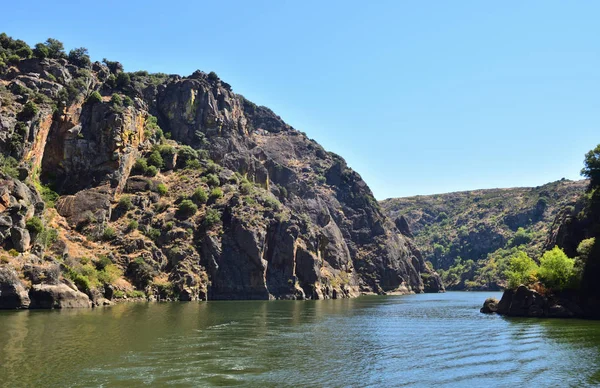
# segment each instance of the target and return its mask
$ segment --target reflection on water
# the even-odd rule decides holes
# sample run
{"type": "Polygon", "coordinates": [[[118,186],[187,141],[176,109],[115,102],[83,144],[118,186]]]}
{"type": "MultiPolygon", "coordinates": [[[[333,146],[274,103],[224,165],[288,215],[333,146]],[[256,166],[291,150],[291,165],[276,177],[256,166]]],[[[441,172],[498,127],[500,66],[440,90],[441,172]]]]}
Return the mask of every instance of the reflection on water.
{"type": "Polygon", "coordinates": [[[356,298],[349,300],[319,301],[248,301],[148,304],[124,304],[105,309],[85,310],[0,312],[0,386],[111,386],[165,385],[186,386],[412,386],[416,385],[479,386],[507,386],[523,384],[530,386],[580,386],[600,383],[600,322],[572,320],[510,319],[478,313],[479,306],[490,293],[452,293],[447,294],[356,298]]]}

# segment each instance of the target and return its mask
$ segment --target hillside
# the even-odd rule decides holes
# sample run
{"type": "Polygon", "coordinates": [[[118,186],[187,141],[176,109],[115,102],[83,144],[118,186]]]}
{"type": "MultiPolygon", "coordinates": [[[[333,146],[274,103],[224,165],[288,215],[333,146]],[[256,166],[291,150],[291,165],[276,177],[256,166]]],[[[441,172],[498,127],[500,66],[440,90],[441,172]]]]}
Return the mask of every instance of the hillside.
{"type": "Polygon", "coordinates": [[[70,307],[107,304],[116,299],[133,298],[194,300],[203,299],[310,299],[352,297],[362,293],[396,293],[438,291],[441,287],[439,279],[426,265],[411,240],[401,235],[380,209],[366,183],[344,161],[289,125],[267,108],[256,105],[236,93],[214,73],[195,72],[189,76],[125,72],[118,61],[91,62],[84,47],[65,54],[61,42],[51,39],[32,48],[3,34],[0,38],[0,245],[0,307],[70,307]]]}
{"type": "Polygon", "coordinates": [[[579,181],[562,180],[533,188],[521,188],[477,190],[434,195],[387,199],[380,202],[383,209],[407,235],[412,236],[426,261],[431,262],[434,268],[441,273],[447,287],[454,289],[497,289],[504,286],[503,270],[506,263],[505,258],[518,247],[534,258],[540,257],[546,247],[552,224],[562,208],[575,205],[589,183],[585,180],[579,181]]]}

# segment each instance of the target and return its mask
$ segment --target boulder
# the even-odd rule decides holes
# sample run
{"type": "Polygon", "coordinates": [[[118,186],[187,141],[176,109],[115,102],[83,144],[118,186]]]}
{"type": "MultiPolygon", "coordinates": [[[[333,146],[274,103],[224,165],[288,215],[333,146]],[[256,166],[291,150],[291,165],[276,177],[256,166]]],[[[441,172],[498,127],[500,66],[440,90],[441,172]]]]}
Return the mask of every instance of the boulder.
{"type": "Polygon", "coordinates": [[[19,309],[28,308],[30,304],[30,299],[26,290],[23,284],[18,277],[17,274],[13,268],[6,266],[0,267],[0,309],[19,309]]]}
{"type": "Polygon", "coordinates": [[[543,316],[548,304],[546,298],[534,290],[530,289],[523,285],[521,285],[515,290],[506,290],[498,304],[497,312],[508,316],[537,317],[543,316]]]}
{"type": "Polygon", "coordinates": [[[11,236],[12,242],[16,250],[20,252],[24,252],[29,250],[31,242],[31,238],[28,230],[21,228],[17,227],[13,227],[11,230],[11,236]]]}
{"type": "Polygon", "coordinates": [[[108,187],[99,187],[92,189],[79,191],[74,195],[64,196],[57,202],[56,209],[61,216],[65,217],[73,228],[83,222],[88,222],[87,218],[90,214],[98,221],[109,220],[111,209],[111,202],[112,196],[108,187]]]}
{"type": "Polygon", "coordinates": [[[484,303],[483,307],[480,310],[481,313],[485,313],[488,314],[497,312],[498,308],[498,300],[494,298],[487,298],[484,303]]]}
{"type": "Polygon", "coordinates": [[[34,285],[29,292],[29,297],[31,301],[29,308],[34,309],[51,309],[74,308],[87,308],[92,307],[92,303],[87,295],[81,292],[72,289],[65,284],[52,285],[44,284],[37,285],[34,285]]]}

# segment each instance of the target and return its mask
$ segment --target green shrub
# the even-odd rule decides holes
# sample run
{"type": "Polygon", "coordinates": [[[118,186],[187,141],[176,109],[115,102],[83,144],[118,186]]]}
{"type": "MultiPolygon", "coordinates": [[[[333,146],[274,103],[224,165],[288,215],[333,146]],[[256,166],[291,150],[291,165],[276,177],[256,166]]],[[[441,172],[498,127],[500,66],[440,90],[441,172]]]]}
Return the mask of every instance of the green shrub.
{"type": "Polygon", "coordinates": [[[515,288],[522,284],[528,284],[535,280],[536,273],[538,272],[538,267],[534,260],[529,257],[524,251],[519,251],[509,259],[509,268],[505,274],[508,280],[508,284],[509,288],[515,288]]]}
{"type": "Polygon", "coordinates": [[[157,185],[157,192],[158,192],[160,196],[164,196],[168,193],[168,189],[166,185],[163,183],[161,183],[157,185]]]}
{"type": "Polygon", "coordinates": [[[147,160],[148,165],[157,167],[158,168],[162,168],[164,164],[163,158],[158,150],[154,150],[148,157],[147,160]]]}
{"type": "Polygon", "coordinates": [[[29,47],[25,46],[23,47],[18,48],[20,49],[15,50],[15,54],[19,56],[20,58],[27,59],[32,57],[33,52],[29,47]]]}
{"type": "Polygon", "coordinates": [[[265,206],[274,210],[279,210],[281,203],[275,198],[269,196],[264,198],[264,204],[265,206]]]}
{"type": "Polygon", "coordinates": [[[195,202],[199,204],[203,204],[207,202],[208,198],[208,196],[204,189],[202,187],[198,187],[194,192],[191,197],[195,202]]]}
{"type": "Polygon", "coordinates": [[[128,195],[123,195],[119,200],[118,204],[118,208],[119,208],[124,211],[128,211],[132,209],[133,208],[133,204],[130,196],[128,195]]]}
{"type": "Polygon", "coordinates": [[[179,148],[178,153],[178,163],[182,166],[187,166],[187,163],[192,160],[197,160],[198,156],[197,151],[192,148],[188,146],[183,146],[179,148]]]}
{"type": "Polygon", "coordinates": [[[197,212],[198,208],[196,204],[195,204],[190,200],[185,199],[187,200],[180,201],[182,202],[178,205],[178,209],[177,212],[180,216],[188,218],[192,216],[197,212]]]}
{"type": "Polygon", "coordinates": [[[208,209],[204,218],[202,222],[205,227],[209,228],[216,224],[220,221],[221,217],[221,216],[220,212],[214,209],[208,209]]]}
{"type": "Polygon", "coordinates": [[[223,197],[223,192],[219,187],[212,189],[212,190],[210,194],[210,198],[214,201],[223,197]]]}
{"type": "Polygon", "coordinates": [[[288,196],[288,192],[286,188],[286,187],[280,185],[279,187],[280,195],[281,198],[287,198],[288,196]]]}
{"type": "Polygon", "coordinates": [[[157,175],[158,171],[157,167],[153,166],[150,166],[146,169],[145,174],[146,176],[153,177],[157,175]]]}
{"type": "Polygon", "coordinates": [[[131,220],[127,225],[127,231],[129,232],[133,231],[137,229],[139,225],[137,221],[135,220],[131,220]]]}
{"type": "Polygon", "coordinates": [[[218,173],[221,169],[221,167],[213,161],[212,160],[208,162],[207,165],[206,169],[208,173],[213,174],[214,174],[218,173]]]}
{"type": "Polygon", "coordinates": [[[51,208],[55,206],[55,204],[59,197],[59,194],[54,191],[49,187],[45,185],[40,185],[39,190],[42,198],[46,205],[51,208]]]}
{"type": "Polygon", "coordinates": [[[190,159],[185,162],[185,168],[188,169],[197,170],[201,169],[202,166],[199,160],[195,159],[190,159]]]}
{"type": "Polygon", "coordinates": [[[508,245],[511,246],[518,246],[528,244],[531,242],[532,238],[532,234],[523,228],[519,227],[513,238],[509,240],[508,245]]]}
{"type": "Polygon", "coordinates": [[[44,230],[38,235],[37,239],[44,247],[48,247],[51,246],[57,241],[58,237],[58,232],[56,229],[50,228],[44,228],[44,230]]]}
{"type": "Polygon", "coordinates": [[[5,156],[1,154],[0,155],[0,171],[14,178],[18,178],[19,175],[17,167],[18,167],[18,161],[12,157],[10,156],[5,156]]]}
{"type": "Polygon", "coordinates": [[[555,246],[553,249],[544,253],[540,260],[539,277],[543,284],[552,289],[557,290],[562,290],[570,285],[575,275],[574,268],[575,260],[567,257],[563,250],[555,246]]]}
{"type": "Polygon", "coordinates": [[[31,233],[37,234],[41,233],[44,229],[44,227],[43,223],[41,219],[35,216],[26,221],[26,226],[27,230],[31,233]]]}
{"type": "Polygon", "coordinates": [[[204,179],[207,184],[212,187],[215,187],[220,185],[220,181],[217,175],[213,174],[209,174],[205,176],[204,179]]]}
{"type": "Polygon", "coordinates": [[[148,168],[148,165],[146,159],[142,158],[138,158],[140,159],[137,159],[133,167],[134,172],[138,174],[144,174],[148,168]]]}
{"type": "Polygon", "coordinates": [[[110,264],[112,264],[112,261],[105,255],[100,255],[96,261],[94,262],[95,266],[98,271],[102,270],[105,268],[110,264]]]}
{"type": "Polygon", "coordinates": [[[580,260],[581,260],[585,263],[589,257],[595,244],[595,238],[591,238],[583,240],[579,243],[579,244],[577,248],[577,253],[579,256],[580,260]]]}
{"type": "Polygon", "coordinates": [[[7,61],[12,64],[17,64],[21,59],[22,58],[15,54],[12,54],[8,56],[7,61]]]}
{"type": "Polygon", "coordinates": [[[141,299],[146,297],[146,294],[142,291],[136,290],[132,290],[134,291],[127,291],[126,296],[129,298],[141,299]]]}
{"type": "Polygon", "coordinates": [[[111,263],[106,265],[103,269],[98,272],[97,277],[98,281],[103,284],[111,284],[121,277],[123,273],[122,272],[119,267],[111,263]]]}
{"type": "Polygon", "coordinates": [[[103,232],[102,235],[103,240],[107,241],[112,240],[116,237],[116,232],[114,228],[110,227],[106,227],[103,232]]]}
{"type": "Polygon", "coordinates": [[[88,96],[87,101],[89,104],[93,104],[102,102],[102,97],[98,91],[94,91],[88,96]]]}
{"type": "Polygon", "coordinates": [[[219,80],[219,78],[217,74],[213,71],[211,71],[208,75],[207,79],[211,81],[215,81],[219,80]]]}
{"type": "Polygon", "coordinates": [[[245,195],[247,195],[253,192],[254,188],[254,185],[251,183],[247,181],[246,181],[242,183],[240,187],[240,192],[245,195]]]}
{"type": "Polygon", "coordinates": [[[164,225],[164,229],[166,230],[170,230],[173,229],[174,225],[174,222],[170,221],[168,222],[164,225]]]}
{"type": "Polygon", "coordinates": [[[75,273],[70,277],[80,292],[81,291],[87,293],[89,292],[91,287],[89,278],[87,276],[77,273],[75,273]]]}
{"type": "Polygon", "coordinates": [[[129,107],[134,105],[134,101],[128,96],[124,96],[123,101],[124,106],[129,107]]]}
{"type": "Polygon", "coordinates": [[[114,93],[111,98],[111,100],[110,100],[112,104],[120,106],[123,104],[123,100],[122,100],[121,96],[115,93],[114,93]]]}
{"type": "Polygon", "coordinates": [[[19,119],[28,120],[32,118],[36,115],[38,114],[39,110],[38,106],[32,101],[30,99],[24,106],[22,110],[19,115],[19,119]]]}
{"type": "Polygon", "coordinates": [[[160,237],[161,233],[159,229],[153,228],[148,228],[146,231],[146,236],[152,240],[156,240],[160,237]]]}

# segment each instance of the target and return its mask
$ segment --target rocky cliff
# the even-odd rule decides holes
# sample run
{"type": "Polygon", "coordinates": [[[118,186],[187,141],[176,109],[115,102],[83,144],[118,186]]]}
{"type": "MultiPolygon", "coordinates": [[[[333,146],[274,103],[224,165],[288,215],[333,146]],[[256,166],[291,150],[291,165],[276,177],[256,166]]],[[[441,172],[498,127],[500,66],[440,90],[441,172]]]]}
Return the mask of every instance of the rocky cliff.
{"type": "Polygon", "coordinates": [[[310,299],[352,297],[362,293],[400,293],[444,290],[439,278],[426,264],[417,248],[382,212],[365,182],[337,155],[327,151],[265,107],[257,106],[235,92],[214,73],[196,72],[188,77],[143,72],[125,73],[118,62],[91,63],[84,49],[66,55],[53,39],[27,52],[25,42],[13,40],[0,34],[0,148],[1,155],[0,202],[0,307],[64,307],[105,304],[117,298],[190,299],[310,299]]]}
{"type": "Polygon", "coordinates": [[[430,261],[435,269],[440,271],[447,286],[452,289],[499,289],[505,286],[503,276],[505,259],[517,249],[526,251],[531,257],[538,258],[544,251],[553,247],[557,241],[549,241],[548,235],[562,223],[556,220],[561,215],[571,214],[576,207],[581,211],[578,201],[582,197],[588,182],[584,180],[578,181],[562,180],[533,188],[521,188],[478,190],[434,195],[387,199],[380,203],[383,209],[405,235],[412,236],[426,261],[430,261]]]}

